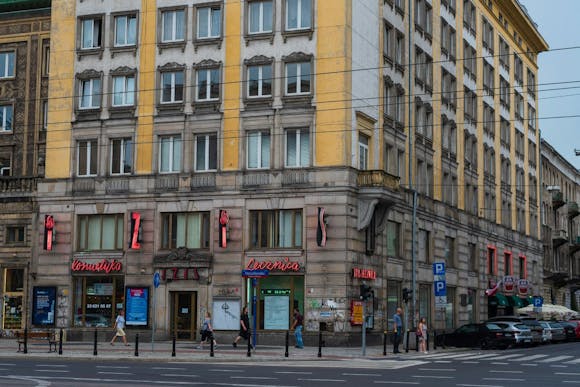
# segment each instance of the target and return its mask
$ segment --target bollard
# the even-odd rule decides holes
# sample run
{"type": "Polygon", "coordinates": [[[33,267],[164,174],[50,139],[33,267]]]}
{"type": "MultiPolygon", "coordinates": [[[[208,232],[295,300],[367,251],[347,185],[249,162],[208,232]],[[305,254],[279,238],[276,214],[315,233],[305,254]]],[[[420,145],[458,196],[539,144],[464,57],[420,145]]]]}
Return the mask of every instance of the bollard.
{"type": "Polygon", "coordinates": [[[285,342],[285,352],[284,356],[287,357],[289,357],[289,331],[286,331],[285,342]]]}
{"type": "Polygon", "coordinates": [[[405,352],[408,353],[409,351],[409,333],[410,333],[408,329],[406,332],[406,341],[405,352]]]}
{"type": "Polygon", "coordinates": [[[433,332],[434,339],[433,344],[433,350],[436,350],[437,348],[437,334],[435,329],[433,332]]]}
{"type": "Polygon", "coordinates": [[[428,334],[427,333],[425,338],[426,340],[426,351],[429,351],[430,350],[429,346],[430,348],[430,335],[428,334]]]}
{"type": "Polygon", "coordinates": [[[93,355],[96,356],[97,356],[97,345],[98,333],[97,329],[95,329],[94,334],[94,344],[93,355]]]}
{"type": "Polygon", "coordinates": [[[415,332],[416,352],[419,352],[419,337],[417,335],[417,329],[415,332]]]}
{"type": "Polygon", "coordinates": [[[175,333],[172,338],[172,352],[171,356],[174,357],[176,356],[176,338],[175,333]]]}
{"type": "Polygon", "coordinates": [[[26,354],[28,353],[27,342],[27,336],[28,330],[26,327],[24,330],[24,344],[23,353],[26,354]]]}
{"type": "Polygon", "coordinates": [[[139,334],[137,333],[135,337],[135,347],[134,356],[137,357],[139,356],[139,350],[138,352],[139,342],[139,334]]]}
{"type": "Polygon", "coordinates": [[[62,351],[63,337],[63,330],[61,327],[59,334],[59,345],[58,354],[61,355],[62,355],[62,351]]]}
{"type": "Polygon", "coordinates": [[[383,356],[386,356],[387,354],[387,332],[385,329],[383,337],[383,356]]]}
{"type": "Polygon", "coordinates": [[[251,340],[251,335],[249,335],[247,342],[247,357],[251,357],[251,351],[252,347],[251,340]]]}
{"type": "Polygon", "coordinates": [[[322,333],[323,332],[319,331],[319,338],[318,353],[317,355],[320,359],[322,356],[322,350],[321,352],[322,344],[322,333]]]}
{"type": "Polygon", "coordinates": [[[210,357],[214,357],[214,345],[213,332],[210,336],[210,357]]]}

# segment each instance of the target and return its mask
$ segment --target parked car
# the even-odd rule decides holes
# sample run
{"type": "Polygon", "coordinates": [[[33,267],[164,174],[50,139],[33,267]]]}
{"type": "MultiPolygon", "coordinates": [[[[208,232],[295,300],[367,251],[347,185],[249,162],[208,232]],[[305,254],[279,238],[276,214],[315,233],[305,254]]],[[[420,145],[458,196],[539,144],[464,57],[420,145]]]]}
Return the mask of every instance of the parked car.
{"type": "Polygon", "coordinates": [[[492,348],[506,348],[516,343],[513,332],[509,332],[503,329],[495,323],[481,323],[479,324],[467,324],[460,327],[452,332],[437,336],[438,345],[442,345],[460,347],[479,347],[483,349],[492,348]]]}
{"type": "Polygon", "coordinates": [[[576,330],[577,324],[574,323],[569,321],[558,321],[557,323],[561,326],[563,327],[565,335],[566,341],[575,341],[576,339],[576,330]]]}
{"type": "Polygon", "coordinates": [[[564,331],[564,328],[562,327],[558,324],[554,322],[542,321],[540,321],[540,323],[544,328],[548,329],[550,333],[549,332],[550,341],[553,342],[561,342],[565,340],[566,338],[564,331]]]}
{"type": "Polygon", "coordinates": [[[494,323],[505,331],[512,334],[515,340],[515,345],[531,345],[533,341],[532,336],[532,332],[527,325],[520,322],[496,322],[494,323]]]}
{"type": "Polygon", "coordinates": [[[524,324],[531,330],[532,338],[532,344],[536,345],[543,343],[543,328],[535,318],[527,316],[497,316],[486,320],[489,322],[519,322],[524,324]]]}
{"type": "Polygon", "coordinates": [[[570,320],[567,322],[574,324],[575,324],[575,328],[576,340],[580,340],[580,320],[570,320]]]}

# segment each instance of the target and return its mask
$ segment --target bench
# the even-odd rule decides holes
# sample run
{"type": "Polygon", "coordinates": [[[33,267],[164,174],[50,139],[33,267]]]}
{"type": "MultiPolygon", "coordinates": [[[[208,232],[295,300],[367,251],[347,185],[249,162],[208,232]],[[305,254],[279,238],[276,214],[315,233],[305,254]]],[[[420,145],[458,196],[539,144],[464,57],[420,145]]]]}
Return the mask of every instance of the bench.
{"type": "MultiPolygon", "coordinates": [[[[36,343],[40,343],[44,342],[48,343],[49,347],[49,352],[56,352],[57,348],[57,342],[56,337],[54,332],[48,331],[27,331],[26,334],[27,344],[32,342],[36,343]]],[[[25,339],[25,331],[17,331],[16,334],[18,346],[18,352],[22,352],[24,347],[25,339]]]]}

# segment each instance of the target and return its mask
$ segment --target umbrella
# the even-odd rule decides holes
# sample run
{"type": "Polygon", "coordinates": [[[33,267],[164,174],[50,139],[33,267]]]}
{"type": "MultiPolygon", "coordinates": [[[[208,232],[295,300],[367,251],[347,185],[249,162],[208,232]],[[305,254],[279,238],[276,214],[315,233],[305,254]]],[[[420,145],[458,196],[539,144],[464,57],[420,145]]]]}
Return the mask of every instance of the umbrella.
{"type": "Polygon", "coordinates": [[[520,314],[537,315],[538,319],[547,320],[555,319],[558,320],[568,320],[577,316],[578,312],[561,305],[551,304],[543,304],[541,308],[541,313],[535,313],[534,308],[531,304],[525,307],[520,308],[516,311],[520,314]]]}

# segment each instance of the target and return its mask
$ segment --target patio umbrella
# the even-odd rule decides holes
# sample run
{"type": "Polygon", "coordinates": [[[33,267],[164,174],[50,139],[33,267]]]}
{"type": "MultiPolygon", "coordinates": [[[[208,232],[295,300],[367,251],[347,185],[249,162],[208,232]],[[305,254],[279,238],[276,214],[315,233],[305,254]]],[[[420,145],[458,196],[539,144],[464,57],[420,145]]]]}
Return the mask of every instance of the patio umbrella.
{"type": "Polygon", "coordinates": [[[577,316],[578,312],[565,307],[565,306],[553,304],[543,304],[541,313],[535,313],[534,308],[531,304],[525,307],[517,309],[519,314],[525,314],[529,315],[534,316],[541,320],[568,320],[577,316]]]}

